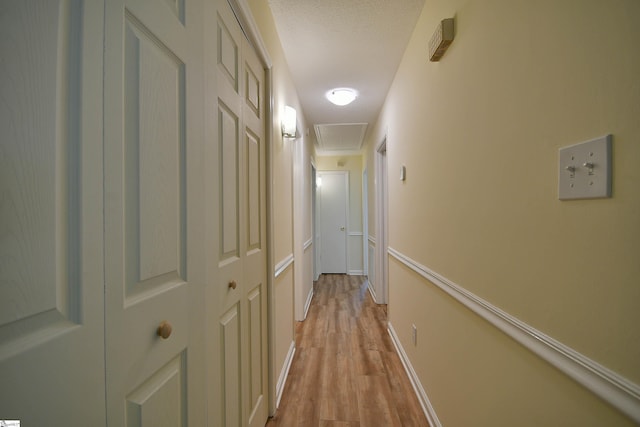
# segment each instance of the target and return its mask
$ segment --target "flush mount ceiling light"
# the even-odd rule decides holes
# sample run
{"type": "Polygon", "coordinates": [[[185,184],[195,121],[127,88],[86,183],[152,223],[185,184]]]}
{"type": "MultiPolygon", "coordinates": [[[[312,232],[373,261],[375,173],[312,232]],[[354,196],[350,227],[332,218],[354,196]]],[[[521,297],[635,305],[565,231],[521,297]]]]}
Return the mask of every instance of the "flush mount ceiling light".
{"type": "Polygon", "coordinates": [[[357,92],[353,89],[347,88],[335,88],[326,93],[327,99],[334,104],[340,106],[348,105],[355,100],[357,96],[357,92]]]}

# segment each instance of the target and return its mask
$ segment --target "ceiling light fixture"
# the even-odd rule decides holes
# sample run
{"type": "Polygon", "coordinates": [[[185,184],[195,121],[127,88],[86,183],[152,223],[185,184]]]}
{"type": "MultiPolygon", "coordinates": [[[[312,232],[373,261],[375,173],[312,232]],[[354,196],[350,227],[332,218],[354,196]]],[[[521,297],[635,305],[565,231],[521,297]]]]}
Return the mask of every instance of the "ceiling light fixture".
{"type": "Polygon", "coordinates": [[[357,92],[353,89],[347,88],[335,88],[326,93],[327,99],[334,104],[340,106],[344,106],[349,104],[355,100],[357,96],[357,92]]]}

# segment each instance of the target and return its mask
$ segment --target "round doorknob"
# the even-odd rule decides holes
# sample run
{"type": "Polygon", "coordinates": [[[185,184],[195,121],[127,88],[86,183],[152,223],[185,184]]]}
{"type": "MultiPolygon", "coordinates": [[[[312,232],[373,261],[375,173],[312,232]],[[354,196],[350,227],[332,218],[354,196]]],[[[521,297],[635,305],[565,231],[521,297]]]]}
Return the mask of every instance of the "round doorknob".
{"type": "Polygon", "coordinates": [[[228,287],[231,289],[235,289],[237,288],[237,284],[235,280],[231,280],[228,284],[228,287]]]}
{"type": "Polygon", "coordinates": [[[165,339],[169,338],[172,332],[172,327],[170,323],[166,321],[162,321],[164,322],[161,322],[157,329],[157,335],[165,339]]]}

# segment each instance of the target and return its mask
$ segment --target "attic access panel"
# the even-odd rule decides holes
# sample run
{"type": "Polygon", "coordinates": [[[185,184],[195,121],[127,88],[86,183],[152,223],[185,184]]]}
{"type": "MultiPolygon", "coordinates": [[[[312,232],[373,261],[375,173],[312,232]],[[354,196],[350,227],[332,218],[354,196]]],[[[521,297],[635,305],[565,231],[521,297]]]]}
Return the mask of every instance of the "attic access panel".
{"type": "Polygon", "coordinates": [[[341,123],[339,124],[322,124],[314,126],[319,148],[324,151],[359,151],[362,147],[368,123],[341,123]]]}

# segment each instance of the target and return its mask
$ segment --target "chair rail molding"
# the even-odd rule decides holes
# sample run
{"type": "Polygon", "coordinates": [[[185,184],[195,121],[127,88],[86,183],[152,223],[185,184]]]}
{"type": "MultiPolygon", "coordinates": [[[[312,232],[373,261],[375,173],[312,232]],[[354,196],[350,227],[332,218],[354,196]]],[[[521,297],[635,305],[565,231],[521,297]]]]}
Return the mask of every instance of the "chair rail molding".
{"type": "Polygon", "coordinates": [[[636,422],[640,424],[640,386],[602,365],[491,304],[476,295],[389,246],[388,253],[395,259],[441,289],[459,302],[552,365],[616,408],[636,422]]]}
{"type": "Polygon", "coordinates": [[[306,251],[313,243],[313,239],[311,238],[305,242],[303,246],[303,251],[306,251]]]}
{"type": "Polygon", "coordinates": [[[293,254],[289,254],[286,258],[277,263],[275,267],[274,277],[276,277],[276,278],[282,274],[286,269],[294,263],[294,256],[293,254]]]}

